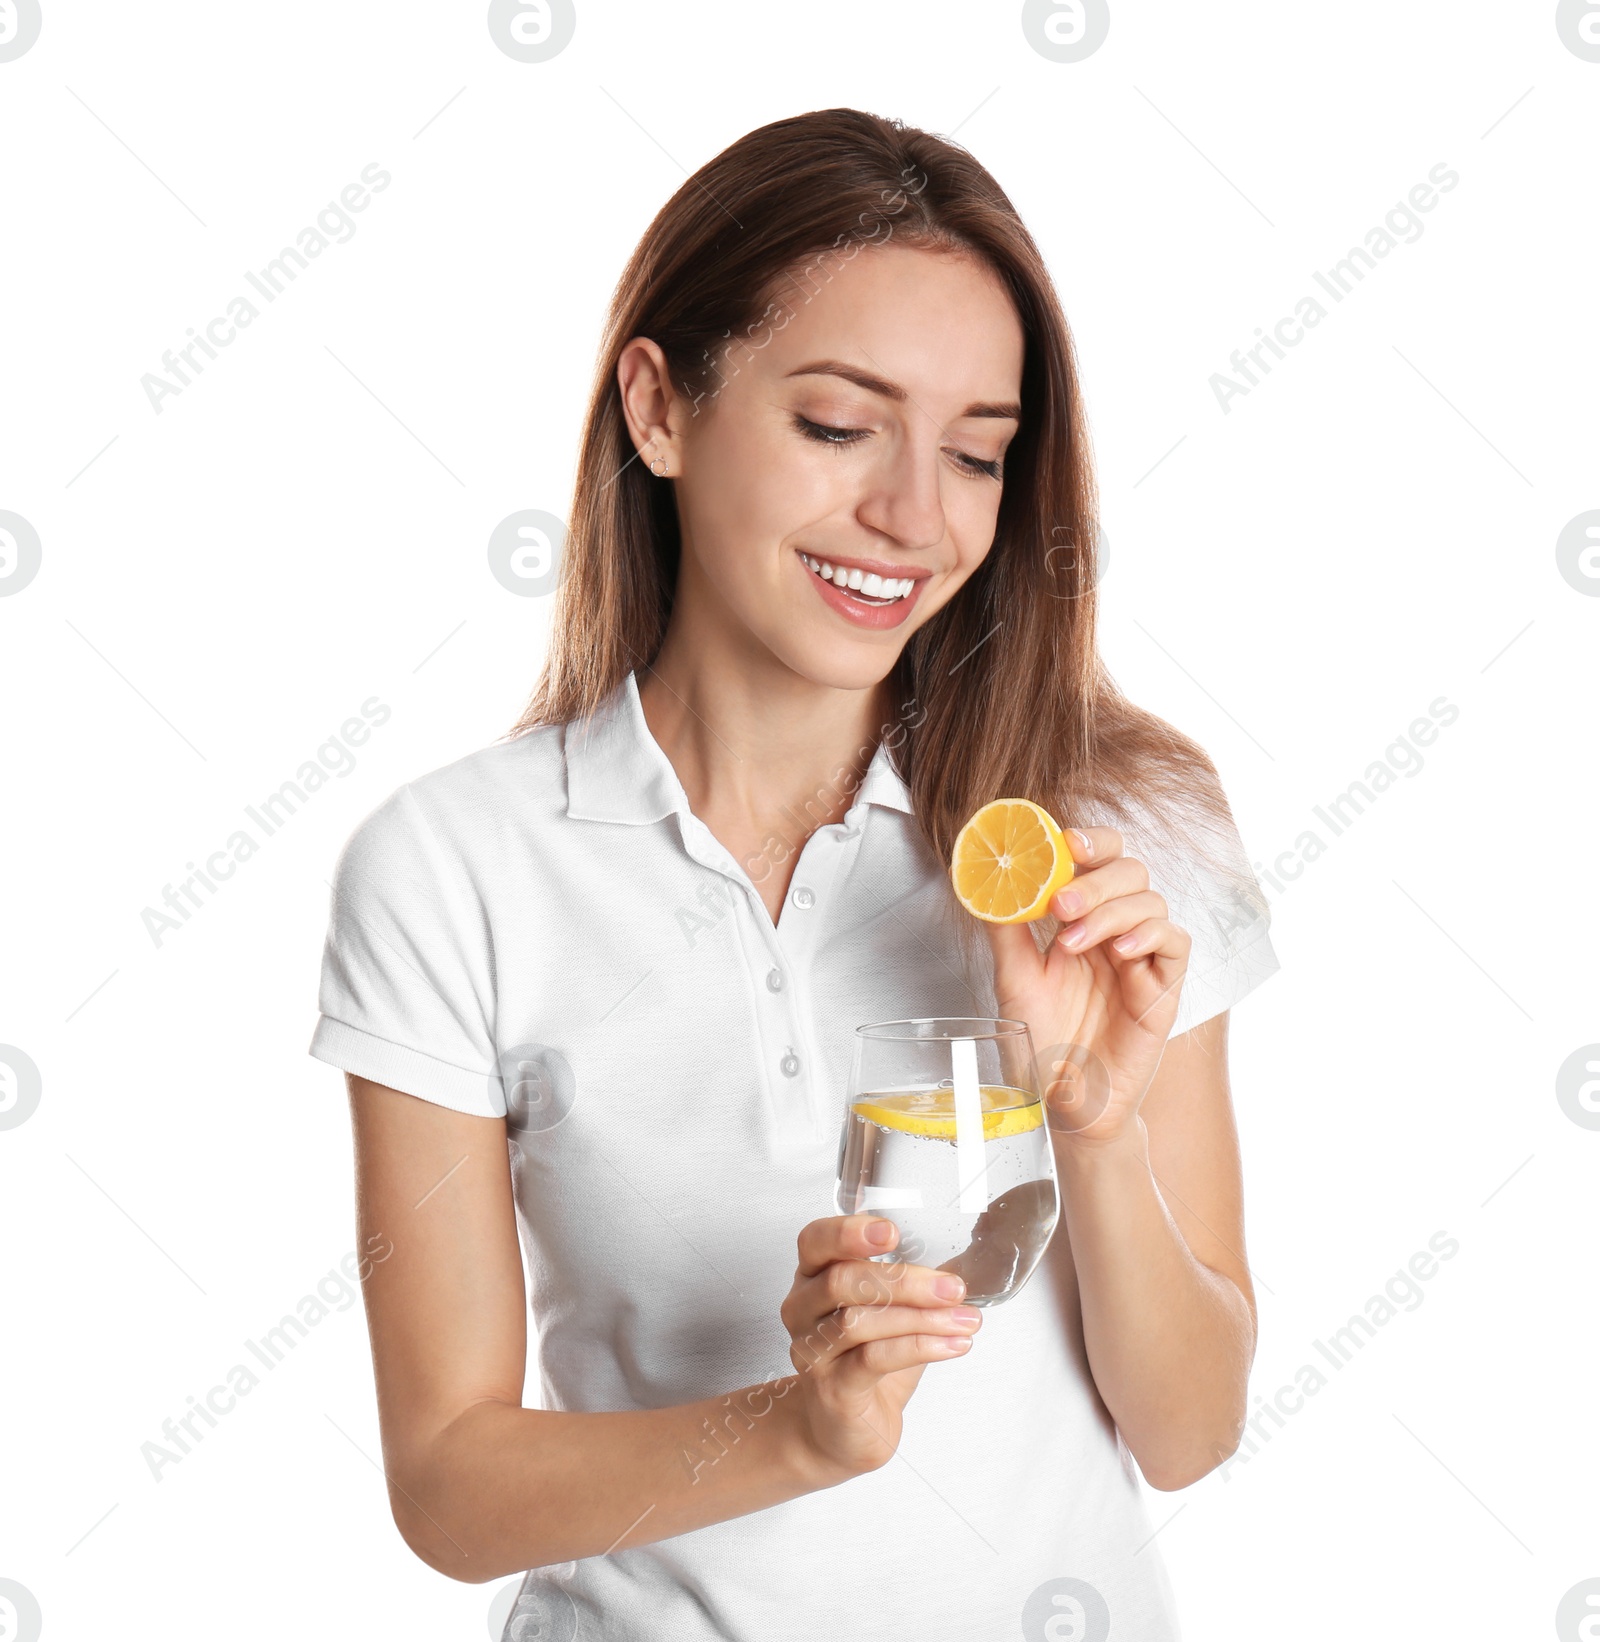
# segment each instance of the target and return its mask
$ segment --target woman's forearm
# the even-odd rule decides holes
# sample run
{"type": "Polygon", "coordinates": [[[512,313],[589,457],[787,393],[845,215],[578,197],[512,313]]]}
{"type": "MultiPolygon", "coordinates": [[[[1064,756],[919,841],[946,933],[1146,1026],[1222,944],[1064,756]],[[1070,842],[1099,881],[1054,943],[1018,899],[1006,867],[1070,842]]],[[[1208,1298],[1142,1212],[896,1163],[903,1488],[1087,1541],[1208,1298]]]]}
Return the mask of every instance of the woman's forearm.
{"type": "Polygon", "coordinates": [[[1061,1133],[1054,1138],[1065,1220],[1078,1277],[1086,1353],[1098,1389],[1148,1482],[1161,1490],[1186,1486],[1211,1470],[1236,1449],[1246,1412],[1248,1374],[1254,1350],[1254,1324],[1246,1298],[1232,1281],[1195,1259],[1163,1200],[1150,1168],[1145,1125],[1136,1117],[1133,1128],[1113,1142],[1084,1147],[1061,1133]]]}
{"type": "Polygon", "coordinates": [[[437,1571],[474,1584],[533,1568],[649,1543],[771,1506],[843,1480],[812,1454],[800,1434],[795,1374],[704,1401],[654,1410],[588,1413],[527,1409],[494,1399],[473,1404],[417,1454],[388,1457],[391,1501],[397,1525],[411,1550],[437,1571]]]}

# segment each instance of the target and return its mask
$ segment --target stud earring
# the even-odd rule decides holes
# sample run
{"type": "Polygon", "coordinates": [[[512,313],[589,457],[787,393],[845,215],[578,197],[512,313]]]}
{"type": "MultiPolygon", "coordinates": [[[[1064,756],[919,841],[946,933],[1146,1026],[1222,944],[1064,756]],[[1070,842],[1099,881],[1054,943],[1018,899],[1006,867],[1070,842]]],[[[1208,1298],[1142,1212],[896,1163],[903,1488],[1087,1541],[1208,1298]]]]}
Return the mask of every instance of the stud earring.
{"type": "Polygon", "coordinates": [[[657,477],[664,476],[668,470],[667,465],[664,458],[658,456],[651,461],[650,468],[651,472],[657,477]],[[658,471],[656,463],[662,464],[658,471]]]}

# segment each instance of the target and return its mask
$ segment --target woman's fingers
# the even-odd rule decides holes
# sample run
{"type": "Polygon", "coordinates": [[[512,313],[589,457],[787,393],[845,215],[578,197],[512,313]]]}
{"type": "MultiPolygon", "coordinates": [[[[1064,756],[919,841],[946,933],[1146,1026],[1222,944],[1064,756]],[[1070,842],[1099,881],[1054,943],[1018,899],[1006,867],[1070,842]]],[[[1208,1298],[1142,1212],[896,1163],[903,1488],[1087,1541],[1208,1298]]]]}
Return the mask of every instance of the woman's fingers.
{"type": "Polygon", "coordinates": [[[814,1220],[803,1227],[797,1239],[798,1271],[801,1277],[814,1277],[832,1262],[849,1259],[869,1259],[893,1248],[898,1241],[898,1227],[891,1221],[879,1215],[864,1213],[848,1216],[832,1216],[814,1220]]]}
{"type": "MultiPolygon", "coordinates": [[[[861,1351],[866,1345],[922,1336],[947,1342],[969,1340],[981,1324],[981,1311],[970,1306],[932,1308],[891,1304],[882,1306],[852,1305],[821,1315],[810,1330],[792,1337],[791,1359],[800,1371],[812,1370],[861,1351]]],[[[862,1365],[869,1365],[882,1353],[864,1355],[862,1365]]],[[[934,1355],[954,1354],[940,1346],[934,1355]]]]}
{"type": "Polygon", "coordinates": [[[884,1376],[898,1371],[964,1355],[971,1348],[971,1335],[917,1333],[869,1341],[839,1356],[832,1369],[832,1377],[839,1391],[848,1397],[870,1394],[876,1382],[884,1376]]]}
{"type": "Polygon", "coordinates": [[[861,1394],[870,1392],[876,1380],[897,1370],[963,1354],[982,1319],[978,1308],[961,1305],[967,1286],[958,1275],[905,1261],[871,1259],[886,1246],[871,1234],[874,1227],[887,1227],[896,1243],[899,1230],[879,1215],[828,1217],[808,1224],[798,1237],[799,1263],[795,1282],[780,1311],[791,1337],[791,1360],[802,1373],[825,1371],[836,1389],[861,1394]]]}
{"type": "Polygon", "coordinates": [[[1164,919],[1152,918],[1136,924],[1110,941],[1110,948],[1118,957],[1127,959],[1152,955],[1159,960],[1185,959],[1193,941],[1186,931],[1164,919]]]}
{"type": "Polygon", "coordinates": [[[1077,870],[1083,872],[1099,867],[1124,854],[1124,838],[1119,830],[1102,826],[1067,829],[1069,845],[1077,870]]]}
{"type": "Polygon", "coordinates": [[[906,1262],[839,1260],[808,1277],[798,1277],[782,1307],[782,1319],[793,1336],[812,1329],[820,1318],[849,1307],[882,1309],[891,1306],[939,1309],[959,1304],[965,1297],[965,1283],[958,1275],[906,1262]]]}
{"type": "MultiPolygon", "coordinates": [[[[1189,936],[1167,920],[1167,906],[1164,898],[1154,891],[1146,890],[1138,893],[1121,895],[1063,926],[1055,938],[1055,944],[1071,954],[1084,952],[1107,940],[1113,940],[1151,921],[1160,922],[1172,937],[1180,937],[1187,944],[1189,936]]],[[[1167,945],[1170,937],[1163,935],[1160,945],[1167,945]]],[[[1112,947],[1114,952],[1123,956],[1122,949],[1112,947]]]]}
{"type": "Polygon", "coordinates": [[[1056,893],[1049,910],[1064,921],[1083,915],[1117,898],[1150,890],[1148,870],[1143,862],[1123,855],[1091,871],[1081,872],[1056,893]]]}
{"type": "Polygon", "coordinates": [[[1040,953],[1028,924],[1005,924],[985,923],[983,927],[993,957],[994,983],[998,997],[1004,998],[1023,993],[1040,972],[1040,953]]]}

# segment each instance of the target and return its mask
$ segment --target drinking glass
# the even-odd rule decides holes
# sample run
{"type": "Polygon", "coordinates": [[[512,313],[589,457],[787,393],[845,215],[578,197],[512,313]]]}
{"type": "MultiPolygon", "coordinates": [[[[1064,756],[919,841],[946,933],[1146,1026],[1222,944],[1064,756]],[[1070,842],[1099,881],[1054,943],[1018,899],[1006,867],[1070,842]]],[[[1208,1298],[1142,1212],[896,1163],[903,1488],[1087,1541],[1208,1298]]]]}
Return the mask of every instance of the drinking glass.
{"type": "Polygon", "coordinates": [[[1058,1222],[1059,1195],[1053,1150],[1040,1096],[1029,1030],[1021,1021],[984,1018],[927,1018],[867,1024],[856,1028],[852,1069],[839,1149],[836,1205],[840,1213],[876,1212],[896,1222],[901,1240],[881,1261],[908,1261],[958,1273],[967,1282],[966,1302],[979,1306],[998,1304],[1016,1294],[1034,1270],[1058,1222]]]}

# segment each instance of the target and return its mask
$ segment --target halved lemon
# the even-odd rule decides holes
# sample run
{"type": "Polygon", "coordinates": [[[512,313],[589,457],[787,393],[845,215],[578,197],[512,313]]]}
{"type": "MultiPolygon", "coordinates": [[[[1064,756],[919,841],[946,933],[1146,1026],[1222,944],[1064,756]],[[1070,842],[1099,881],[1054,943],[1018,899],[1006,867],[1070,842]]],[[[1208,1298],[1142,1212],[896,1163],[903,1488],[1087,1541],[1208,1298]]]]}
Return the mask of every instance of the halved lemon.
{"type": "MultiPolygon", "coordinates": [[[[851,1104],[855,1114],[877,1125],[924,1137],[955,1140],[957,1132],[953,1088],[943,1087],[933,1089],[871,1094],[851,1104]]],[[[1043,1122],[1043,1109],[1037,1097],[1018,1089],[1001,1086],[980,1085],[980,1098],[984,1140],[993,1140],[1035,1129],[1043,1122]]]]}
{"type": "Polygon", "coordinates": [[[959,902],[978,919],[998,923],[1033,921],[1047,914],[1052,896],[1074,877],[1074,862],[1062,829],[1045,809],[1027,799],[999,799],[984,805],[965,824],[956,838],[951,865],[952,883],[959,902]]]}

